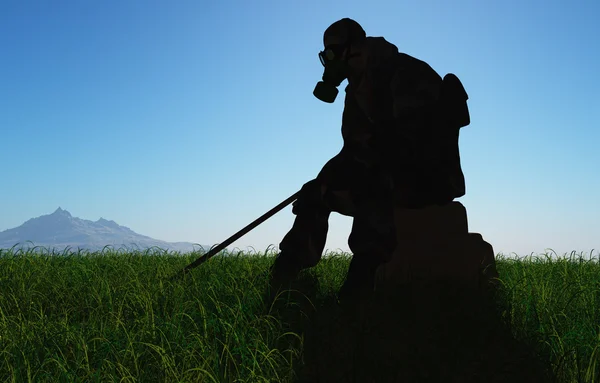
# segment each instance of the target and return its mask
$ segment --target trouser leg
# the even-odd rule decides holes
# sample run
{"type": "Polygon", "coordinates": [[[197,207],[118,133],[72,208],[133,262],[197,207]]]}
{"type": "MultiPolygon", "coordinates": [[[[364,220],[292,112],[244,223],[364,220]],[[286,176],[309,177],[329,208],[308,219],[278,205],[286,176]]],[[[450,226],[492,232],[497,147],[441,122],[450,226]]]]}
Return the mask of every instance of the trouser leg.
{"type": "Polygon", "coordinates": [[[340,296],[351,295],[365,291],[370,291],[374,289],[376,270],[383,263],[389,261],[397,244],[392,202],[388,197],[372,198],[362,203],[356,212],[348,242],[353,255],[344,284],[340,291],[340,296]]]}
{"type": "Polygon", "coordinates": [[[347,286],[372,285],[374,281],[375,271],[378,265],[389,259],[396,245],[392,195],[388,185],[374,173],[369,173],[340,153],[326,164],[319,175],[312,191],[302,194],[296,202],[294,211],[297,216],[292,227],[280,244],[280,252],[273,265],[271,273],[283,279],[294,279],[300,270],[314,266],[320,261],[326,241],[329,215],[333,211],[348,216],[355,217],[348,244],[354,256],[351,262],[346,283],[347,286]],[[325,192],[320,189],[320,184],[326,184],[325,192]]]}
{"type": "Polygon", "coordinates": [[[296,216],[294,223],[291,229],[284,237],[279,245],[280,251],[271,269],[271,274],[280,279],[294,279],[300,270],[317,265],[322,256],[326,241],[328,229],[328,219],[332,211],[352,216],[354,212],[350,195],[347,190],[356,175],[352,170],[353,164],[342,152],[328,161],[309,188],[307,183],[295,204],[293,211],[296,216]]]}
{"type": "Polygon", "coordinates": [[[315,266],[320,260],[325,246],[328,229],[328,222],[330,211],[323,209],[312,211],[302,211],[296,217],[292,227],[282,240],[279,246],[280,252],[276,258],[272,268],[279,270],[283,273],[288,274],[290,278],[295,277],[298,272],[303,269],[315,266]]]}

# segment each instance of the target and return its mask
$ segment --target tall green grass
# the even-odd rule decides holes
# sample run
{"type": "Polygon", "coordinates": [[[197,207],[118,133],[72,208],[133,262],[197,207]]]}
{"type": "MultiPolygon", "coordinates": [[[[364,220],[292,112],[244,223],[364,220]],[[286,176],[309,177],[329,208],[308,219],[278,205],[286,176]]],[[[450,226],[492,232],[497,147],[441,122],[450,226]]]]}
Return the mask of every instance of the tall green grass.
{"type": "Polygon", "coordinates": [[[507,308],[504,313],[505,320],[510,324],[516,337],[534,342],[542,355],[552,363],[554,372],[563,382],[600,382],[600,266],[592,251],[587,259],[583,254],[572,253],[568,256],[559,257],[555,254],[548,253],[541,256],[530,256],[517,259],[501,258],[497,263],[503,286],[502,293],[502,301],[506,303],[507,308]]]}
{"type": "MultiPolygon", "coordinates": [[[[191,272],[185,280],[167,282],[171,275],[199,257],[203,253],[177,254],[158,250],[148,251],[53,252],[13,250],[0,251],[0,382],[291,382],[299,377],[302,366],[306,364],[304,348],[307,337],[264,300],[268,268],[272,261],[273,251],[220,254],[191,272]]],[[[559,382],[600,382],[600,267],[598,263],[572,254],[570,258],[530,257],[517,260],[498,256],[497,267],[502,281],[498,296],[498,311],[514,337],[532,346],[541,359],[548,364],[559,382]]],[[[348,254],[340,253],[325,257],[317,267],[306,272],[320,281],[307,304],[298,303],[289,310],[298,312],[337,305],[333,298],[343,281],[349,263],[348,254]]]]}

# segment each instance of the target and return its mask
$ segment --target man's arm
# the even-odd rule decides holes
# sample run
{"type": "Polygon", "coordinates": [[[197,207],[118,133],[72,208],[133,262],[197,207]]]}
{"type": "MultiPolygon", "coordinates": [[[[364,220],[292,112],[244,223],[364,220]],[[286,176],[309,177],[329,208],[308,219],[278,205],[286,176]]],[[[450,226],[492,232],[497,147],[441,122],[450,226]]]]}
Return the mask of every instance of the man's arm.
{"type": "Polygon", "coordinates": [[[442,78],[426,63],[401,53],[399,59],[389,82],[387,90],[391,97],[391,107],[384,119],[382,119],[376,128],[376,134],[373,140],[373,146],[377,148],[388,164],[399,164],[415,158],[415,154],[423,149],[423,140],[434,137],[429,137],[432,132],[427,128],[431,126],[431,118],[436,111],[437,102],[441,94],[442,78]]]}

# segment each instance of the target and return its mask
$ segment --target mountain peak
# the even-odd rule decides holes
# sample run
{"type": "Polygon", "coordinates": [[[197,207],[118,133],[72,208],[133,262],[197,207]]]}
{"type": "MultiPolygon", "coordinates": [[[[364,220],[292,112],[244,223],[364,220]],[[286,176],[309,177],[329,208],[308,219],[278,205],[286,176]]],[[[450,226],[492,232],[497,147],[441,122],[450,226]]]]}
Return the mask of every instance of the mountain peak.
{"type": "Polygon", "coordinates": [[[105,226],[120,227],[116,222],[112,220],[108,220],[102,217],[95,222],[97,223],[105,226]]]}
{"type": "Polygon", "coordinates": [[[62,209],[60,206],[51,214],[54,215],[60,215],[70,217],[72,217],[70,213],[66,210],[62,209]]]}

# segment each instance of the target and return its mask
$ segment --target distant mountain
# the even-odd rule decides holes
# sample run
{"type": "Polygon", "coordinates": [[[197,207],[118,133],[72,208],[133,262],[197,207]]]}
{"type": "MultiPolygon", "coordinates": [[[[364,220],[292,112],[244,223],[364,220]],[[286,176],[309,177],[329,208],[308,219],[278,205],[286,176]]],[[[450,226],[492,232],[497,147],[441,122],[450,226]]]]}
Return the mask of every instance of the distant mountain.
{"type": "MultiPolygon", "coordinates": [[[[168,242],[155,239],[139,234],[124,226],[119,225],[114,221],[101,218],[95,222],[74,217],[67,211],[59,208],[51,214],[30,219],[20,226],[0,232],[0,249],[12,248],[17,242],[19,247],[27,248],[32,245],[26,241],[32,241],[34,245],[61,251],[70,246],[72,250],[83,249],[93,251],[102,250],[107,244],[116,249],[123,248],[140,250],[155,247],[171,251],[178,251],[184,253],[200,249],[199,245],[195,245],[188,242],[168,242]]],[[[203,250],[207,251],[211,247],[202,245],[203,250]]]]}

